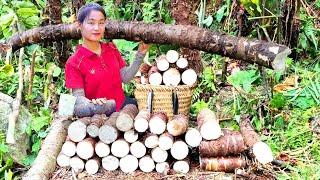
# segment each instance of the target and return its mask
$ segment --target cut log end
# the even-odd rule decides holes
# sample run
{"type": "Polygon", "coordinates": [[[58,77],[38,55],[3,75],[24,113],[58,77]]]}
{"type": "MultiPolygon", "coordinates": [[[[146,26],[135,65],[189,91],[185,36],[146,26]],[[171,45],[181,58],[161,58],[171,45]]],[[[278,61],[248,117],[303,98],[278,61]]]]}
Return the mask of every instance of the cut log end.
{"type": "Polygon", "coordinates": [[[169,50],[166,54],[166,58],[169,63],[175,63],[179,58],[179,53],[177,51],[173,50],[169,50]]]}
{"type": "Polygon", "coordinates": [[[57,158],[57,164],[61,167],[66,167],[70,166],[70,157],[62,153],[60,153],[57,158]]]}
{"type": "Polygon", "coordinates": [[[70,161],[70,166],[75,172],[76,173],[82,172],[84,168],[85,164],[84,161],[77,156],[75,156],[71,158],[70,161]]]}
{"type": "Polygon", "coordinates": [[[87,161],[85,165],[85,170],[86,168],[87,173],[92,175],[97,173],[99,169],[100,165],[100,162],[98,158],[93,158],[95,159],[91,159],[87,161]]]}
{"type": "Polygon", "coordinates": [[[106,170],[111,171],[116,170],[119,166],[119,159],[117,157],[110,155],[109,156],[102,158],[102,167],[106,170]]]}
{"type": "Polygon", "coordinates": [[[156,162],[158,163],[163,162],[165,162],[167,160],[168,156],[168,152],[164,150],[163,150],[159,147],[155,147],[157,148],[152,149],[151,154],[152,159],[156,162]]]}
{"type": "Polygon", "coordinates": [[[272,65],[271,65],[274,70],[282,72],[284,71],[286,66],[285,61],[286,57],[291,53],[291,50],[289,48],[285,48],[283,51],[277,54],[272,62],[272,65]]]}
{"type": "Polygon", "coordinates": [[[156,73],[151,73],[153,74],[149,75],[149,79],[148,80],[151,85],[161,85],[162,81],[162,75],[158,72],[154,72],[156,73]]]}
{"type": "Polygon", "coordinates": [[[170,169],[170,166],[168,162],[160,162],[162,163],[157,163],[156,166],[156,170],[159,174],[160,173],[164,175],[167,175],[170,169]]]}
{"type": "Polygon", "coordinates": [[[138,133],[133,130],[128,130],[130,131],[126,131],[124,134],[124,138],[127,142],[132,143],[133,143],[138,140],[138,133]]]}
{"type": "Polygon", "coordinates": [[[135,171],[138,167],[139,163],[137,158],[135,156],[131,155],[126,155],[126,156],[120,159],[120,169],[125,173],[131,173],[135,171]]]}
{"type": "Polygon", "coordinates": [[[140,119],[136,119],[134,123],[134,127],[137,132],[145,132],[148,128],[148,121],[146,119],[138,118],[140,119]]]}
{"type": "Polygon", "coordinates": [[[68,130],[68,137],[74,142],[79,142],[81,141],[86,137],[87,131],[86,132],[87,125],[81,121],[78,120],[78,121],[73,122],[69,125],[68,130]]]}
{"type": "Polygon", "coordinates": [[[173,68],[170,68],[170,69],[164,72],[163,75],[163,83],[167,86],[176,86],[180,83],[181,79],[181,77],[180,73],[177,69],[173,68]]]}
{"type": "Polygon", "coordinates": [[[91,158],[94,154],[95,148],[95,143],[96,143],[94,139],[90,138],[87,138],[77,144],[76,152],[79,157],[83,159],[87,159],[91,158]]]}
{"type": "Polygon", "coordinates": [[[156,134],[162,134],[165,130],[166,128],[167,116],[165,113],[159,112],[160,113],[156,113],[150,118],[149,125],[150,132],[156,134]]]}
{"type": "Polygon", "coordinates": [[[98,156],[101,157],[105,157],[109,155],[110,153],[110,147],[109,145],[102,142],[103,141],[98,141],[100,142],[96,143],[95,147],[95,151],[98,156]]]}
{"type": "Polygon", "coordinates": [[[176,64],[179,69],[183,69],[187,68],[188,64],[188,60],[184,58],[179,58],[176,63],[176,64]]]}
{"type": "Polygon", "coordinates": [[[111,148],[111,153],[115,156],[121,158],[125,156],[129,153],[130,150],[128,142],[124,141],[126,140],[120,139],[112,143],[111,148]]]}
{"type": "Polygon", "coordinates": [[[169,150],[172,146],[174,142],[174,140],[173,136],[168,133],[163,133],[165,134],[160,135],[159,140],[159,147],[164,150],[169,150]]]}
{"type": "Polygon", "coordinates": [[[66,155],[70,157],[74,156],[76,152],[76,144],[74,142],[70,141],[67,140],[63,145],[61,149],[61,152],[66,155]]]}
{"type": "Polygon", "coordinates": [[[103,142],[107,144],[111,144],[113,142],[118,138],[119,134],[118,130],[116,128],[106,124],[101,127],[100,126],[99,133],[99,139],[103,142]]]}
{"type": "Polygon", "coordinates": [[[146,156],[142,157],[139,161],[139,167],[141,171],[146,172],[146,173],[151,172],[153,171],[155,167],[155,163],[153,159],[149,156],[146,156]]]}
{"type": "Polygon", "coordinates": [[[187,85],[193,85],[195,84],[197,80],[197,76],[196,72],[192,69],[188,69],[184,71],[181,76],[182,82],[187,85]]]}
{"type": "Polygon", "coordinates": [[[135,156],[135,157],[140,158],[144,156],[145,156],[147,150],[144,144],[139,141],[137,141],[133,143],[130,146],[130,153],[135,156]]]}
{"type": "Polygon", "coordinates": [[[182,160],[188,156],[189,151],[188,147],[186,143],[180,140],[175,142],[170,150],[170,152],[173,158],[177,159],[178,160],[182,160]]]}
{"type": "Polygon", "coordinates": [[[146,147],[151,149],[157,147],[159,144],[159,137],[157,135],[153,134],[147,134],[145,138],[145,139],[144,143],[146,147]]]}
{"type": "Polygon", "coordinates": [[[266,143],[260,141],[256,143],[253,146],[253,153],[258,161],[259,162],[263,164],[266,164],[272,162],[274,158],[273,157],[272,152],[270,148],[266,143]]]}
{"type": "Polygon", "coordinates": [[[185,135],[185,140],[188,145],[192,147],[198,147],[200,144],[202,140],[202,137],[200,133],[197,129],[193,128],[189,128],[185,135]]]}
{"type": "Polygon", "coordinates": [[[220,127],[218,123],[214,120],[215,121],[210,121],[204,122],[200,129],[200,133],[204,139],[208,140],[212,140],[217,139],[222,135],[222,132],[220,127]]]}
{"type": "Polygon", "coordinates": [[[190,168],[189,162],[186,160],[182,160],[180,161],[176,161],[173,165],[173,170],[178,173],[182,173],[185,174],[189,172],[190,168]]]}

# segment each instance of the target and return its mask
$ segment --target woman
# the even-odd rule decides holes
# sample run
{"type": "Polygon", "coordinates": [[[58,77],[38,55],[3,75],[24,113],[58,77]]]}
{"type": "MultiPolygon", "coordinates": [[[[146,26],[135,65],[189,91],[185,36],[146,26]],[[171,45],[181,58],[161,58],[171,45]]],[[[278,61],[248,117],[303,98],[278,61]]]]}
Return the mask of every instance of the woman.
{"type": "Polygon", "coordinates": [[[83,44],[77,46],[75,53],[67,60],[65,73],[66,75],[66,87],[72,89],[72,94],[77,97],[74,113],[77,116],[81,117],[104,113],[108,115],[115,111],[119,111],[125,104],[136,104],[136,102],[132,99],[125,97],[122,87],[122,82],[125,83],[129,82],[137,72],[142,61],[149,47],[150,46],[141,42],[133,63],[127,67],[116,46],[112,43],[104,43],[100,41],[104,35],[105,29],[106,15],[104,10],[99,4],[93,3],[89,3],[79,9],[77,20],[82,34],[83,44]]]}

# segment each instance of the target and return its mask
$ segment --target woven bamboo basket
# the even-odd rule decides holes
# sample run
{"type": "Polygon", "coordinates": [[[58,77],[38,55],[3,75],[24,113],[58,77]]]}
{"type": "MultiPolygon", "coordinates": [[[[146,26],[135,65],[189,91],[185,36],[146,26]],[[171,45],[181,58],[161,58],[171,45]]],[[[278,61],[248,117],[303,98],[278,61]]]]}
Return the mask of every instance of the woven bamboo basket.
{"type": "Polygon", "coordinates": [[[152,112],[166,112],[169,118],[173,117],[173,112],[172,93],[175,89],[178,97],[178,105],[179,103],[178,113],[181,113],[187,116],[189,116],[189,112],[192,98],[193,92],[196,87],[196,85],[191,86],[187,85],[181,85],[176,87],[172,87],[163,85],[156,86],[152,85],[146,85],[136,84],[136,88],[134,92],[135,97],[137,100],[138,106],[140,110],[142,109],[146,109],[147,107],[147,100],[148,94],[152,89],[154,94],[152,104],[152,112]]]}

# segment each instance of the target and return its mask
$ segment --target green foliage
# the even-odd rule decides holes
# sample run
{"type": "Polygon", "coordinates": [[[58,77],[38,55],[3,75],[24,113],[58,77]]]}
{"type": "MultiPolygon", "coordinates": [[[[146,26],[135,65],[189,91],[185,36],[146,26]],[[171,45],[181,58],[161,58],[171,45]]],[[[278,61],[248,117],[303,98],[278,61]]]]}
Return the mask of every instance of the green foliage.
{"type": "Polygon", "coordinates": [[[284,95],[280,93],[276,94],[275,94],[271,100],[270,103],[271,107],[279,109],[284,107],[286,103],[286,100],[284,95]]]}
{"type": "Polygon", "coordinates": [[[200,100],[192,104],[190,112],[195,116],[203,109],[206,108],[208,108],[208,103],[202,100],[200,100]]]}
{"type": "Polygon", "coordinates": [[[261,3],[260,0],[240,0],[240,2],[250,14],[252,16],[256,16],[260,15],[260,14],[262,11],[260,5],[261,7],[261,3]]]}
{"type": "Polygon", "coordinates": [[[244,91],[249,92],[250,92],[252,88],[251,88],[253,83],[257,80],[258,80],[260,76],[259,75],[256,70],[249,70],[245,71],[239,71],[235,73],[227,78],[228,82],[234,86],[234,87],[238,88],[242,88],[244,91]]]}

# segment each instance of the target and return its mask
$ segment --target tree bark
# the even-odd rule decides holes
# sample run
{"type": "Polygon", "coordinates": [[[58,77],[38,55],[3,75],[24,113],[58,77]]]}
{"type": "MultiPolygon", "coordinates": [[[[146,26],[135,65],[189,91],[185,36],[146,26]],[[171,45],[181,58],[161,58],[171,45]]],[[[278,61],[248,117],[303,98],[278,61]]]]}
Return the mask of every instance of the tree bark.
{"type": "MultiPolygon", "coordinates": [[[[176,24],[185,25],[197,25],[197,18],[194,12],[195,12],[197,7],[196,4],[199,4],[199,0],[171,0],[170,4],[171,8],[171,14],[174,19],[175,19],[176,23],[176,24]]],[[[184,57],[190,61],[190,67],[195,70],[198,74],[202,71],[203,67],[202,67],[200,51],[198,50],[193,50],[193,48],[180,48],[180,54],[184,57]]]]}
{"type": "Polygon", "coordinates": [[[85,0],[72,0],[72,13],[75,17],[76,19],[79,10],[84,4],[85,6],[85,0]]]}
{"type": "Polygon", "coordinates": [[[58,118],[55,118],[51,126],[52,127],[45,139],[38,154],[38,155],[33,164],[29,170],[22,179],[25,180],[31,180],[29,179],[38,180],[44,180],[49,179],[51,173],[55,170],[56,166],[56,159],[60,151],[62,145],[66,138],[67,133],[67,129],[65,128],[71,123],[69,122],[71,121],[58,118]]]}
{"type": "Polygon", "coordinates": [[[224,172],[234,172],[235,169],[241,168],[245,167],[246,163],[245,159],[244,159],[240,157],[219,157],[217,158],[200,158],[200,168],[207,171],[224,172]]]}
{"type": "MultiPolygon", "coordinates": [[[[142,22],[113,21],[109,20],[106,25],[106,38],[120,38],[132,41],[138,41],[142,40],[147,43],[168,44],[173,44],[192,49],[195,49],[218,54],[232,58],[246,61],[250,63],[256,63],[263,66],[279,70],[283,70],[285,67],[285,58],[291,51],[288,47],[274,43],[256,40],[257,39],[250,40],[246,38],[233,37],[224,33],[217,32],[193,26],[181,25],[166,25],[162,23],[147,24],[142,22]]],[[[79,30],[75,24],[61,24],[37,28],[13,35],[6,43],[11,46],[13,51],[30,44],[46,41],[55,41],[65,39],[79,39],[81,36],[79,30]]]]}
{"type": "Polygon", "coordinates": [[[116,126],[118,129],[119,130],[124,132],[129,130],[133,128],[133,126],[134,120],[138,113],[138,110],[136,106],[131,104],[128,105],[126,105],[119,113],[119,117],[118,115],[116,122],[116,126]]]}

